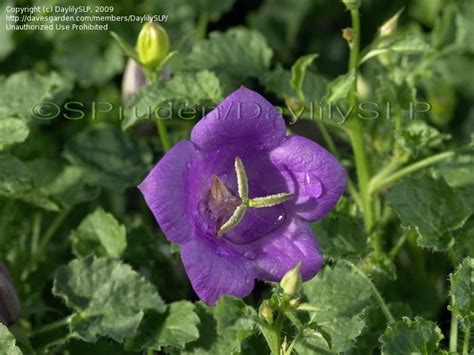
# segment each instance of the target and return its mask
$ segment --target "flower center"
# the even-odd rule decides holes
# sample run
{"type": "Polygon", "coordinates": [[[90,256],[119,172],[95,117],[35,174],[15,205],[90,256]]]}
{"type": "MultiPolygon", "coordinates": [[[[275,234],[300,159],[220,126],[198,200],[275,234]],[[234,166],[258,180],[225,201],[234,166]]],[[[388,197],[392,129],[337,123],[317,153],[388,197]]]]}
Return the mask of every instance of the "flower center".
{"type": "Polygon", "coordinates": [[[238,156],[235,159],[235,169],[237,178],[238,192],[238,198],[231,192],[217,176],[213,175],[211,187],[207,197],[207,210],[213,216],[218,228],[217,235],[221,236],[233,229],[242,221],[248,208],[259,208],[272,207],[284,203],[293,197],[293,193],[280,193],[263,197],[249,198],[249,193],[248,180],[242,160],[238,156]]]}

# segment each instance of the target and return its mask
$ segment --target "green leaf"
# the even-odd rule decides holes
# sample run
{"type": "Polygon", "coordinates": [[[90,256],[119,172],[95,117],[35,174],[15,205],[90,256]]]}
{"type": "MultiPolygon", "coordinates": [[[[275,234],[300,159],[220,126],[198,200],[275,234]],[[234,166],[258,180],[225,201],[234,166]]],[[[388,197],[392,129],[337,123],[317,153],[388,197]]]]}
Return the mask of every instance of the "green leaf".
{"type": "Polygon", "coordinates": [[[0,118],[0,151],[6,147],[14,144],[24,142],[29,135],[29,131],[28,127],[24,121],[18,119],[12,118],[0,118]]]}
{"type": "Polygon", "coordinates": [[[129,44],[128,42],[115,32],[111,31],[110,34],[116,41],[126,56],[133,59],[136,63],[140,63],[140,61],[137,53],[134,47],[129,44]]]}
{"type": "Polygon", "coordinates": [[[437,169],[439,173],[447,182],[450,186],[455,187],[461,187],[470,185],[474,185],[474,156],[467,154],[461,154],[448,161],[442,163],[438,165],[437,169]]]}
{"type": "Polygon", "coordinates": [[[348,96],[350,91],[353,84],[356,79],[356,72],[353,70],[348,73],[340,76],[333,81],[328,84],[326,96],[326,102],[330,103],[334,103],[340,100],[346,99],[348,96]]]}
{"type": "Polygon", "coordinates": [[[291,77],[290,84],[297,94],[299,99],[304,102],[305,100],[305,96],[303,90],[303,85],[307,69],[318,56],[318,54],[310,54],[299,58],[291,68],[291,77]]]}
{"type": "Polygon", "coordinates": [[[310,323],[315,323],[330,335],[331,341],[331,352],[343,352],[349,350],[354,343],[356,338],[360,335],[365,325],[364,314],[365,309],[370,303],[371,291],[366,281],[351,268],[345,265],[337,265],[334,267],[327,267],[314,278],[308,282],[303,284],[303,290],[308,300],[308,303],[313,306],[315,311],[311,313],[311,318],[310,323]]]}
{"type": "Polygon", "coordinates": [[[14,156],[5,154],[0,156],[0,196],[13,197],[25,193],[31,189],[33,185],[32,177],[26,165],[14,156]]]}
{"type": "Polygon", "coordinates": [[[145,172],[145,168],[141,158],[139,149],[130,138],[118,129],[114,127],[106,126],[100,126],[86,129],[75,136],[67,143],[64,152],[64,156],[73,164],[81,168],[84,172],[85,179],[88,184],[120,191],[130,186],[136,186],[143,176],[145,172]]]}
{"type": "Polygon", "coordinates": [[[58,108],[55,103],[60,101],[69,94],[71,87],[71,83],[53,72],[46,75],[41,75],[31,71],[23,71],[11,75],[7,77],[0,77],[0,117],[9,117],[30,118],[32,115],[32,110],[36,108],[35,112],[38,112],[38,105],[48,100],[46,108],[51,113],[55,113],[58,108]]]}
{"type": "Polygon", "coordinates": [[[229,73],[238,76],[240,80],[247,77],[257,77],[269,68],[270,62],[273,54],[271,48],[268,47],[263,36],[257,32],[242,28],[233,28],[225,32],[213,32],[209,35],[209,39],[196,42],[184,64],[189,69],[198,70],[207,69],[216,71],[229,73]]]}
{"type": "Polygon", "coordinates": [[[92,254],[99,256],[106,256],[120,258],[127,247],[126,232],[125,226],[119,224],[112,214],[106,212],[99,208],[85,218],[81,223],[78,228],[71,233],[70,237],[74,254],[79,257],[83,257],[92,254]]]}
{"type": "Polygon", "coordinates": [[[189,2],[197,7],[197,13],[201,15],[206,14],[210,21],[217,21],[223,14],[231,9],[235,1],[236,0],[198,0],[189,2]]]}
{"type": "Polygon", "coordinates": [[[145,310],[154,310],[161,313],[165,311],[166,307],[154,286],[147,281],[129,266],[115,259],[105,258],[97,258],[92,256],[81,259],[77,259],[58,269],[54,279],[53,294],[62,298],[65,302],[74,312],[70,325],[71,336],[79,338],[87,342],[94,342],[101,336],[109,337],[118,342],[122,342],[125,338],[133,336],[143,318],[145,310]]]}
{"type": "Polygon", "coordinates": [[[222,306],[229,305],[228,313],[225,309],[220,311],[219,331],[218,333],[217,307],[211,307],[206,305],[201,302],[196,303],[195,310],[200,319],[199,330],[199,338],[195,341],[188,343],[185,348],[181,353],[183,355],[202,355],[206,354],[213,355],[218,355],[241,354],[241,349],[248,346],[246,338],[242,343],[238,340],[239,336],[247,335],[250,329],[248,321],[241,319],[239,320],[234,317],[244,316],[253,312],[240,304],[236,301],[222,301],[222,306]]]}
{"type": "Polygon", "coordinates": [[[434,322],[428,321],[420,317],[416,317],[413,321],[406,317],[403,317],[403,319],[389,326],[385,333],[381,336],[380,341],[382,345],[382,354],[386,355],[411,354],[418,354],[429,355],[434,354],[437,349],[439,341],[443,338],[441,331],[434,322]]]}
{"type": "Polygon", "coordinates": [[[61,161],[39,158],[27,163],[29,170],[34,182],[34,188],[31,194],[35,196],[36,199],[41,198],[50,200],[50,204],[41,207],[55,211],[59,210],[59,206],[69,208],[77,204],[94,199],[98,193],[98,188],[87,185],[84,181],[84,173],[79,167],[73,166],[65,166],[61,161]]]}
{"type": "Polygon", "coordinates": [[[404,121],[402,125],[401,133],[399,138],[399,142],[406,150],[410,152],[413,157],[418,157],[419,154],[429,153],[432,149],[440,147],[444,141],[450,139],[450,135],[441,133],[435,128],[420,120],[412,120],[408,121],[404,121]]]}
{"type": "MultiPolygon", "coordinates": [[[[206,71],[193,72],[177,73],[172,79],[165,81],[160,81],[142,87],[137,94],[131,100],[128,105],[128,114],[122,124],[122,128],[126,129],[137,123],[144,114],[147,119],[155,119],[157,115],[156,109],[165,103],[170,102],[175,105],[182,105],[188,108],[194,107],[199,105],[203,106],[218,103],[222,98],[222,93],[220,84],[218,79],[213,72],[206,71]],[[148,118],[148,112],[152,114],[148,118]]],[[[200,118],[196,114],[195,119],[200,118]]],[[[179,111],[178,107],[177,109],[172,111],[179,111]]],[[[177,118],[183,119],[182,116],[177,118]]]]}
{"type": "Polygon", "coordinates": [[[439,251],[447,249],[454,244],[453,231],[461,227],[472,213],[471,209],[465,200],[461,191],[452,188],[442,179],[437,180],[427,175],[414,178],[406,178],[396,185],[390,188],[387,193],[389,204],[399,216],[403,225],[415,228],[419,234],[418,245],[439,251]]]}
{"type": "Polygon", "coordinates": [[[399,54],[403,55],[410,54],[425,54],[431,52],[432,50],[431,46],[418,36],[412,35],[394,35],[390,36],[386,36],[378,38],[361,57],[360,64],[374,57],[387,53],[399,54]]]}
{"type": "Polygon", "coordinates": [[[229,339],[229,351],[234,352],[239,352],[241,348],[241,343],[247,338],[254,334],[256,330],[252,317],[256,316],[255,310],[251,307],[246,305],[245,302],[240,299],[230,296],[223,296],[218,302],[215,309],[215,317],[217,321],[217,335],[229,339]]]}
{"type": "Polygon", "coordinates": [[[325,257],[332,259],[349,259],[353,260],[360,259],[363,255],[367,248],[367,238],[364,230],[362,221],[355,217],[340,213],[333,212],[320,221],[311,225],[325,257]]]}
{"type": "Polygon", "coordinates": [[[115,41],[111,40],[109,35],[105,32],[98,31],[92,32],[82,31],[67,31],[58,35],[55,42],[56,46],[52,59],[53,63],[67,73],[73,76],[79,83],[82,87],[104,84],[114,76],[122,71],[124,66],[124,60],[121,49],[115,41]]]}
{"type": "Polygon", "coordinates": [[[7,15],[9,15],[6,10],[8,7],[13,5],[13,1],[5,1],[0,9],[0,26],[3,30],[0,33],[0,60],[2,60],[10,54],[14,49],[13,35],[14,31],[9,31],[5,30],[7,24],[13,24],[13,21],[7,21],[7,15]]]}
{"type": "Polygon", "coordinates": [[[16,341],[14,337],[10,332],[7,327],[0,323],[0,355],[21,355],[22,351],[16,346],[16,341]]]}
{"type": "Polygon", "coordinates": [[[458,316],[468,321],[472,322],[474,319],[474,258],[470,257],[464,259],[462,263],[457,267],[455,272],[450,275],[451,291],[450,289],[451,301],[450,310],[458,316]]]}
{"type": "Polygon", "coordinates": [[[197,327],[200,322],[199,318],[195,312],[195,307],[191,302],[185,301],[170,303],[168,310],[164,314],[159,314],[155,312],[146,316],[134,338],[128,341],[126,347],[137,351],[151,348],[158,351],[165,347],[171,347],[183,349],[187,343],[195,341],[199,338],[199,332],[197,327]]]}

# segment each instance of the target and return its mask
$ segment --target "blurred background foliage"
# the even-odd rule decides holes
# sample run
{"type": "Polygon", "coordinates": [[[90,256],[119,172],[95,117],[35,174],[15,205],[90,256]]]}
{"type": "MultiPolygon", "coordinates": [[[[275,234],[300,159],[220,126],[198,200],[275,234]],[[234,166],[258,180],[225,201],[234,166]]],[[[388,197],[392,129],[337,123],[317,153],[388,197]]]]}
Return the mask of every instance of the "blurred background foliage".
{"type": "MultiPolygon", "coordinates": [[[[58,265],[67,263],[73,256],[82,256],[81,241],[87,233],[77,231],[85,217],[100,207],[109,212],[127,228],[127,245],[120,253],[121,257],[153,282],[166,302],[195,298],[183,272],[179,256],[160,233],[135,186],[164,151],[152,124],[125,121],[130,128],[124,133],[118,110],[102,112],[92,121],[92,101],[107,101],[117,107],[122,105],[120,86],[127,58],[108,32],[4,32],[0,32],[0,119],[14,118],[15,135],[5,140],[0,162],[0,258],[10,267],[24,305],[23,328],[57,319],[57,311],[66,313],[64,305],[51,294],[52,274],[58,265]],[[67,100],[84,102],[86,117],[78,120],[56,119],[43,121],[31,118],[30,107],[44,100],[61,103],[67,100]],[[45,253],[39,235],[55,238],[45,253]]],[[[289,84],[291,66],[303,55],[318,52],[319,56],[310,68],[303,89],[311,100],[318,101],[324,98],[327,83],[347,71],[348,47],[340,32],[350,25],[350,16],[341,2],[332,0],[176,0],[142,1],[125,0],[114,2],[114,15],[168,14],[168,22],[162,24],[169,34],[172,48],[180,52],[170,65],[173,80],[156,89],[161,101],[190,101],[197,105],[214,104],[242,84],[257,90],[276,104],[283,105],[299,98],[289,84]]],[[[362,67],[360,89],[364,98],[378,102],[393,102],[396,117],[405,115],[410,100],[428,101],[433,109],[419,121],[396,128],[396,122],[383,119],[367,122],[365,133],[374,155],[370,157],[373,166],[380,166],[398,149],[410,159],[426,157],[445,148],[468,143],[474,130],[474,3],[470,0],[397,0],[391,1],[363,0],[361,10],[362,48],[371,44],[381,24],[403,8],[397,33],[417,39],[431,48],[409,59],[395,54],[369,61],[362,67]]],[[[450,259],[416,245],[416,235],[409,235],[403,249],[395,259],[367,266],[384,269],[374,277],[394,310],[402,315],[416,314],[438,322],[445,332],[449,327],[449,320],[446,276],[463,257],[473,253],[471,220],[459,232],[459,241],[449,252],[450,259]]],[[[353,235],[344,258],[359,257],[367,253],[360,216],[355,215],[353,202],[348,196],[326,222],[315,226],[325,254],[331,256],[334,246],[330,239],[342,235],[343,242],[353,235]],[[337,214],[350,214],[342,223],[337,214]]],[[[467,154],[433,168],[433,176],[443,176],[451,186],[472,193],[474,159],[467,154]]],[[[19,6],[44,5],[110,5],[110,1],[88,0],[1,0],[1,12],[9,4],[19,6]]],[[[380,334],[378,314],[370,308],[367,330],[358,342],[359,354],[372,349],[380,334]]],[[[140,28],[140,23],[110,23],[110,28],[133,45],[140,28]]],[[[188,137],[193,121],[172,121],[168,123],[173,143],[188,137]]],[[[388,246],[395,245],[401,230],[399,220],[387,216],[384,240],[388,246]]],[[[321,142],[321,136],[315,122],[304,120],[289,128],[321,142]]],[[[351,172],[350,147],[337,129],[333,132],[344,163],[351,172]]],[[[268,294],[268,286],[261,284],[247,302],[256,305],[262,296],[268,294]]],[[[101,340],[94,351],[117,351],[114,345],[101,340]]],[[[83,354],[89,345],[68,344],[71,353],[83,354]]],[[[84,246],[98,255],[105,252],[93,244],[84,246]]],[[[34,339],[40,345],[48,344],[49,338],[34,339]]],[[[133,104],[144,104],[139,96],[133,104]]],[[[334,258],[342,256],[339,246],[334,258]]],[[[5,14],[0,12],[3,27],[5,14]]]]}

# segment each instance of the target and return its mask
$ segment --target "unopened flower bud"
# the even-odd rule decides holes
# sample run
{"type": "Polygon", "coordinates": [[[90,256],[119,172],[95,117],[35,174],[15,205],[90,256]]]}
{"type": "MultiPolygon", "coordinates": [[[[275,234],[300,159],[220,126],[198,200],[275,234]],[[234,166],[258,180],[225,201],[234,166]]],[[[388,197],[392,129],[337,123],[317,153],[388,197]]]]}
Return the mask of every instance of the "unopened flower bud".
{"type": "Polygon", "coordinates": [[[347,9],[353,11],[351,10],[356,10],[360,7],[361,3],[361,0],[342,0],[342,1],[347,8],[347,9]]]}
{"type": "Polygon", "coordinates": [[[295,299],[291,299],[288,304],[291,309],[296,309],[300,304],[300,298],[293,298],[295,299]]]}
{"type": "Polygon", "coordinates": [[[285,294],[292,296],[300,292],[302,285],[302,278],[300,270],[301,266],[301,263],[298,263],[294,268],[288,271],[282,279],[280,283],[284,293],[285,294]]]}
{"type": "Polygon", "coordinates": [[[387,36],[392,34],[396,31],[398,24],[398,20],[403,10],[402,8],[400,11],[399,11],[382,25],[379,30],[381,36],[387,36]]]}
{"type": "Polygon", "coordinates": [[[137,92],[140,87],[146,84],[146,80],[145,75],[142,69],[133,59],[129,59],[126,66],[122,81],[122,98],[124,103],[127,103],[130,98],[137,92]]]}
{"type": "Polygon", "coordinates": [[[167,55],[169,51],[169,38],[167,33],[163,27],[158,24],[150,21],[143,26],[139,34],[137,42],[137,48],[138,56],[142,65],[150,68],[155,69],[160,65],[162,61],[167,55]]]}
{"type": "Polygon", "coordinates": [[[273,311],[266,300],[264,300],[261,305],[260,308],[260,314],[265,320],[268,324],[272,324],[273,322],[273,311]]]}
{"type": "Polygon", "coordinates": [[[0,323],[8,326],[12,323],[19,317],[20,313],[20,303],[13,284],[10,274],[5,266],[0,262],[0,323]]]}

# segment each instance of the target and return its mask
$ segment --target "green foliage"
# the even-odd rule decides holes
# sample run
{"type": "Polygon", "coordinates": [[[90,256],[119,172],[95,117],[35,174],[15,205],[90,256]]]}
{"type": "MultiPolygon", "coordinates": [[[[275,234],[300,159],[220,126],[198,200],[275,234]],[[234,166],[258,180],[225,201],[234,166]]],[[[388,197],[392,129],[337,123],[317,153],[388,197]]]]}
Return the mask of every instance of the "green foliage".
{"type": "Polygon", "coordinates": [[[0,355],[21,355],[22,351],[15,345],[16,342],[14,337],[9,331],[7,327],[2,324],[0,324],[0,355]]]}
{"type": "Polygon", "coordinates": [[[380,341],[382,345],[382,354],[420,354],[427,355],[436,353],[437,347],[439,342],[443,337],[441,331],[435,323],[424,319],[420,317],[416,317],[413,321],[405,316],[403,319],[389,326],[385,333],[381,336],[380,341]]]}
{"type": "Polygon", "coordinates": [[[189,69],[200,70],[205,69],[228,73],[241,77],[258,77],[260,73],[269,68],[273,53],[266,43],[265,38],[257,32],[242,28],[235,28],[224,32],[215,32],[211,33],[208,40],[198,41],[193,47],[185,62],[185,67],[189,69]]]}
{"type": "Polygon", "coordinates": [[[0,118],[0,151],[6,147],[11,145],[25,141],[28,136],[29,130],[26,124],[22,121],[18,119],[12,118],[0,118]]]}
{"type": "Polygon", "coordinates": [[[200,319],[195,312],[195,306],[190,302],[184,301],[181,301],[170,304],[166,312],[161,314],[155,312],[147,315],[133,339],[127,342],[127,348],[138,350],[152,349],[156,350],[160,350],[164,347],[170,347],[183,349],[186,344],[194,341],[199,338],[199,331],[197,327],[200,323],[200,319]]]}
{"type": "Polygon", "coordinates": [[[461,227],[472,213],[470,206],[467,203],[461,191],[452,188],[442,179],[437,180],[425,175],[414,178],[407,178],[403,180],[398,184],[390,188],[388,192],[388,198],[391,206],[399,216],[403,225],[415,228],[419,234],[418,244],[424,247],[431,248],[435,250],[446,250],[454,244],[453,231],[461,227]]]}
{"type": "Polygon", "coordinates": [[[371,291],[367,281],[348,267],[343,265],[325,268],[317,277],[304,284],[303,291],[309,302],[315,308],[311,315],[310,324],[314,323],[318,325],[326,332],[330,335],[331,343],[330,350],[334,352],[342,352],[350,349],[365,327],[365,318],[364,314],[367,307],[370,303],[371,291]]]}
{"type": "Polygon", "coordinates": [[[474,320],[474,258],[468,257],[460,264],[454,273],[450,275],[451,287],[451,304],[450,309],[458,316],[471,322],[474,320]]]}
{"type": "Polygon", "coordinates": [[[84,130],[73,137],[67,144],[64,151],[64,156],[73,164],[80,167],[83,171],[86,182],[92,185],[117,190],[122,190],[127,187],[137,185],[144,174],[145,170],[139,149],[130,138],[114,127],[108,126],[101,126],[84,130]]]}
{"type": "Polygon", "coordinates": [[[70,238],[72,242],[73,251],[76,256],[81,257],[88,256],[91,252],[97,256],[105,256],[118,258],[122,255],[126,248],[127,244],[125,227],[118,222],[112,215],[99,208],[85,218],[81,223],[78,228],[71,233],[70,238]]]}
{"type": "Polygon", "coordinates": [[[187,109],[191,116],[187,116],[185,111],[179,119],[192,120],[200,117],[198,107],[207,105],[216,104],[222,97],[221,85],[215,74],[206,70],[195,72],[185,72],[174,76],[171,80],[165,81],[161,81],[144,86],[131,100],[128,104],[129,113],[126,118],[122,123],[122,128],[126,129],[139,122],[140,119],[145,120],[152,120],[157,118],[161,114],[159,108],[165,107],[165,103],[171,103],[175,105],[175,110],[179,109],[180,105],[187,109]]]}
{"type": "Polygon", "coordinates": [[[91,256],[81,259],[77,259],[60,268],[55,275],[53,293],[63,299],[67,306],[75,312],[71,318],[70,325],[71,336],[80,338],[88,342],[94,342],[101,336],[109,337],[121,343],[125,338],[132,336],[140,324],[146,310],[154,310],[161,313],[165,312],[166,306],[153,286],[127,265],[122,263],[118,260],[106,258],[98,258],[91,256]]]}

